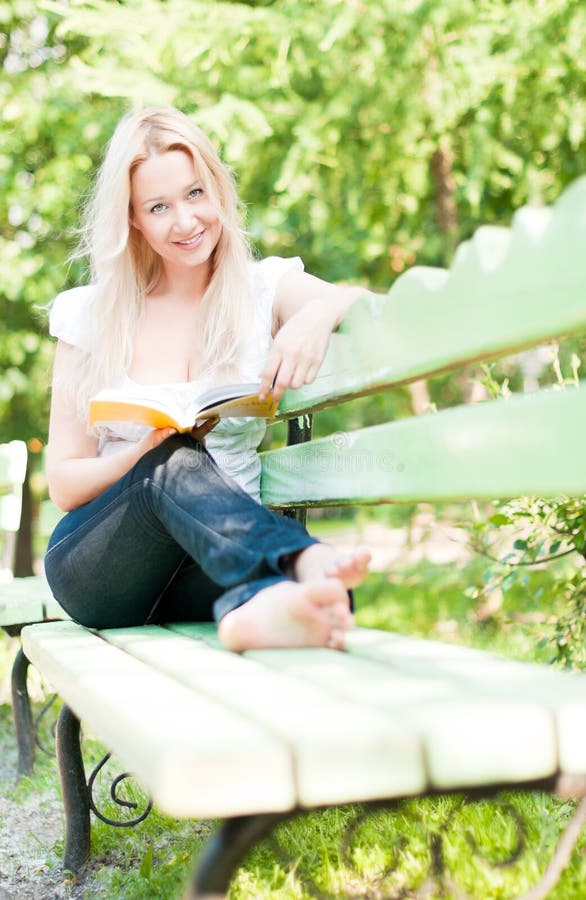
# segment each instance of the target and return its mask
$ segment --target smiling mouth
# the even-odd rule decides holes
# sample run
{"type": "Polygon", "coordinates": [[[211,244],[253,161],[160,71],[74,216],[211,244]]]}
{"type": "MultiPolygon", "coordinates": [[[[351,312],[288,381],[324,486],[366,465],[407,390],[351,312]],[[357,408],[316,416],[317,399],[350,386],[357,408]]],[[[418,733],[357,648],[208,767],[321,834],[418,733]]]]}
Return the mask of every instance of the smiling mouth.
{"type": "Polygon", "coordinates": [[[206,229],[204,229],[191,238],[184,240],[173,242],[177,245],[183,247],[189,247],[194,245],[199,242],[203,235],[206,229]]]}

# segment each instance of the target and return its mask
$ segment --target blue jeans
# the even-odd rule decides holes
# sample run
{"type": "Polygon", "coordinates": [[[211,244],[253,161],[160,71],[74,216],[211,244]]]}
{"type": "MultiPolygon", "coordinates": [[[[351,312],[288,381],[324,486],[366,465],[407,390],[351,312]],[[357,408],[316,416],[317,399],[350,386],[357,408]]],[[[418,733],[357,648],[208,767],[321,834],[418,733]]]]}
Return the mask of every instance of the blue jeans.
{"type": "Polygon", "coordinates": [[[132,469],[95,499],[67,514],[58,524],[51,537],[45,559],[45,570],[49,584],[58,602],[75,621],[92,628],[121,627],[164,621],[217,621],[265,587],[289,578],[283,568],[284,558],[316,542],[297,521],[273,513],[256,502],[220,470],[202,444],[188,435],[173,435],[142,457],[132,469]]]}

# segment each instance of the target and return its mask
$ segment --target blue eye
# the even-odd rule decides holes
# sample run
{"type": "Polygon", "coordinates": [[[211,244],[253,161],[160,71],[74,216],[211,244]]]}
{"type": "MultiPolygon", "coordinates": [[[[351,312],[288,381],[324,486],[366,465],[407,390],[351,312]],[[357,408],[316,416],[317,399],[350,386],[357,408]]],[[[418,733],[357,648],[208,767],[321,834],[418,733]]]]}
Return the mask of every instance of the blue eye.
{"type": "Polygon", "coordinates": [[[155,213],[155,214],[163,212],[166,208],[166,205],[162,203],[157,203],[150,209],[151,213],[155,213]]]}
{"type": "Polygon", "coordinates": [[[193,188],[190,190],[188,195],[189,199],[198,199],[203,193],[203,189],[199,188],[193,188]]]}

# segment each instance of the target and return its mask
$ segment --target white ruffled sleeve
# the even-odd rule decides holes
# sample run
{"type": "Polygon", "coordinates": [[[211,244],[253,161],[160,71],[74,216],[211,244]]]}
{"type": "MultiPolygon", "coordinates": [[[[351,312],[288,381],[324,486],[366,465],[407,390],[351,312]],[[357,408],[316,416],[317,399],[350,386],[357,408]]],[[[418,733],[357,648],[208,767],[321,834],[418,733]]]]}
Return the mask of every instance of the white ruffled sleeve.
{"type": "Polygon", "coordinates": [[[95,291],[94,285],[86,285],[71,289],[58,294],[50,306],[49,317],[49,331],[51,335],[67,343],[88,351],[91,347],[91,328],[90,307],[95,291]]]}
{"type": "Polygon", "coordinates": [[[263,320],[270,325],[272,318],[272,310],[277,286],[281,278],[287,273],[293,271],[304,271],[304,265],[300,257],[286,258],[271,256],[254,263],[255,272],[254,289],[256,296],[257,308],[263,320]]]}
{"type": "Polygon", "coordinates": [[[241,364],[242,380],[255,381],[260,378],[272,344],[272,315],[274,298],[279,281],[289,271],[304,271],[303,263],[299,257],[291,258],[268,257],[259,261],[251,261],[250,267],[253,307],[254,311],[251,330],[245,343],[241,364]]]}

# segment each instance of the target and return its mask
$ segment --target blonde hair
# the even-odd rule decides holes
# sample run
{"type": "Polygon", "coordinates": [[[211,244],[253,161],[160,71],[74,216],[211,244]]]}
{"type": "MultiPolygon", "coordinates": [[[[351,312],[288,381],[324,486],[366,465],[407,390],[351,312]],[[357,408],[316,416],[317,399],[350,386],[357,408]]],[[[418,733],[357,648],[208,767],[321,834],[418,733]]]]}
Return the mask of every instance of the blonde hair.
{"type": "Polygon", "coordinates": [[[172,107],[151,107],[125,116],[119,123],[107,147],[91,199],[86,208],[77,257],[89,256],[91,281],[96,285],[91,310],[91,346],[89,351],[76,351],[74,393],[79,414],[85,418],[88,398],[96,391],[119,380],[129,368],[136,329],[144,308],[147,295],[156,285],[162,273],[162,263],[140,231],[130,225],[132,173],[149,157],[173,150],[182,150],[190,156],[206,191],[216,208],[223,229],[212,257],[211,280],[202,299],[205,324],[203,338],[203,373],[219,382],[237,376],[242,342],[251,319],[248,265],[250,253],[239,215],[239,202],[232,172],[222,161],[209,139],[189,117],[172,107]]]}

